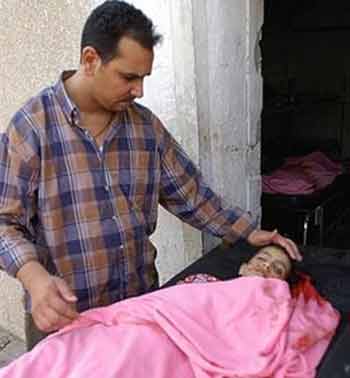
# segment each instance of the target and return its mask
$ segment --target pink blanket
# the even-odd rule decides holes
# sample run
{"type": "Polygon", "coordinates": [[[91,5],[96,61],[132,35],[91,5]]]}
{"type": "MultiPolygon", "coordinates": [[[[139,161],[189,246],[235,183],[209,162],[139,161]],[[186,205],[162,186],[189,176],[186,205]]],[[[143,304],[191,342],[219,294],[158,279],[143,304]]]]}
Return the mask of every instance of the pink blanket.
{"type": "Polygon", "coordinates": [[[341,164],[330,160],[326,155],[321,152],[314,152],[306,156],[298,157],[288,158],[283,166],[275,171],[270,175],[263,175],[262,180],[262,190],[267,193],[292,194],[309,194],[322,189],[331,184],[337,176],[342,173],[342,169],[341,164]]]}
{"type": "Polygon", "coordinates": [[[70,326],[44,340],[33,349],[0,371],[0,378],[132,378],[139,377],[162,378],[251,378],[255,377],[284,378],[307,378],[315,376],[315,368],[328,345],[339,321],[338,313],[316,294],[308,282],[292,296],[287,284],[280,280],[255,277],[242,277],[231,281],[180,285],[83,313],[79,319],[70,326]]]}

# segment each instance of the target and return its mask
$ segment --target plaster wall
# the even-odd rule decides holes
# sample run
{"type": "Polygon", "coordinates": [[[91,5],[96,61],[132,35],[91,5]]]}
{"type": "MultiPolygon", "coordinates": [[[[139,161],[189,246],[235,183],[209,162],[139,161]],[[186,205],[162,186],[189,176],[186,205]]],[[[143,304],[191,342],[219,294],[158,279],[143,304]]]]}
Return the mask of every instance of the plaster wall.
{"type": "MultiPolygon", "coordinates": [[[[55,82],[62,70],[76,67],[79,61],[79,45],[81,28],[84,20],[91,9],[92,3],[87,0],[65,0],[59,1],[51,0],[14,0],[8,1],[0,0],[0,67],[0,132],[5,129],[13,114],[27,99],[35,94],[42,88],[55,82]]],[[[25,339],[25,320],[22,301],[23,293],[21,286],[17,281],[0,272],[0,325],[22,339],[25,339]]]]}

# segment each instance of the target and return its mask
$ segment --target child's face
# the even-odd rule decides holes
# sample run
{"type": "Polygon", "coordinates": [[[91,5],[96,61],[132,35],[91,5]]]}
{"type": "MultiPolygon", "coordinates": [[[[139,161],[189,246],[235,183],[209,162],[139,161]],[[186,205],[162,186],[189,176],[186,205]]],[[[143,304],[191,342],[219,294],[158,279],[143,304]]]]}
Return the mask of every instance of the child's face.
{"type": "Polygon", "coordinates": [[[287,279],[291,270],[291,263],[289,257],[279,248],[275,246],[266,246],[268,247],[261,248],[248,262],[241,265],[239,273],[242,276],[259,276],[267,278],[276,278],[284,280],[287,279]]]}

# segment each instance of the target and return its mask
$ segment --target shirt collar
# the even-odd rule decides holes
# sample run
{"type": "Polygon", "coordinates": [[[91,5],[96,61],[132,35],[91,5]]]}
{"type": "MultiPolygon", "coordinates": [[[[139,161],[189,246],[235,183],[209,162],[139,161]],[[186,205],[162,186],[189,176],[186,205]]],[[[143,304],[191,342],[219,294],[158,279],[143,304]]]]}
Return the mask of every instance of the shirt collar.
{"type": "MultiPolygon", "coordinates": [[[[62,72],[57,83],[54,85],[53,89],[56,97],[59,103],[64,114],[70,125],[79,126],[81,118],[79,109],[77,106],[69,96],[66,90],[64,85],[64,81],[66,80],[76,73],[76,70],[67,70],[62,72]]],[[[121,116],[126,112],[116,112],[114,118],[113,123],[116,119],[120,120],[121,116]]]]}
{"type": "Polygon", "coordinates": [[[66,90],[64,85],[64,81],[73,75],[77,71],[73,70],[63,71],[60,76],[58,81],[55,85],[53,89],[57,99],[61,107],[64,114],[68,121],[72,125],[78,125],[80,116],[79,117],[79,112],[78,108],[69,96],[66,90]]]}

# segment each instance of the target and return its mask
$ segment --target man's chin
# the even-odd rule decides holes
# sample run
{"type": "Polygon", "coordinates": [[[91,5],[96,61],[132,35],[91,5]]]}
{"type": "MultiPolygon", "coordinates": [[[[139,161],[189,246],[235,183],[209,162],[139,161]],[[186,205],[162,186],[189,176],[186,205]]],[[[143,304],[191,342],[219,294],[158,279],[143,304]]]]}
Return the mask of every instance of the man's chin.
{"type": "Polygon", "coordinates": [[[122,111],[128,108],[133,102],[134,101],[126,101],[124,102],[120,102],[115,105],[115,110],[118,111],[122,111]]]}

